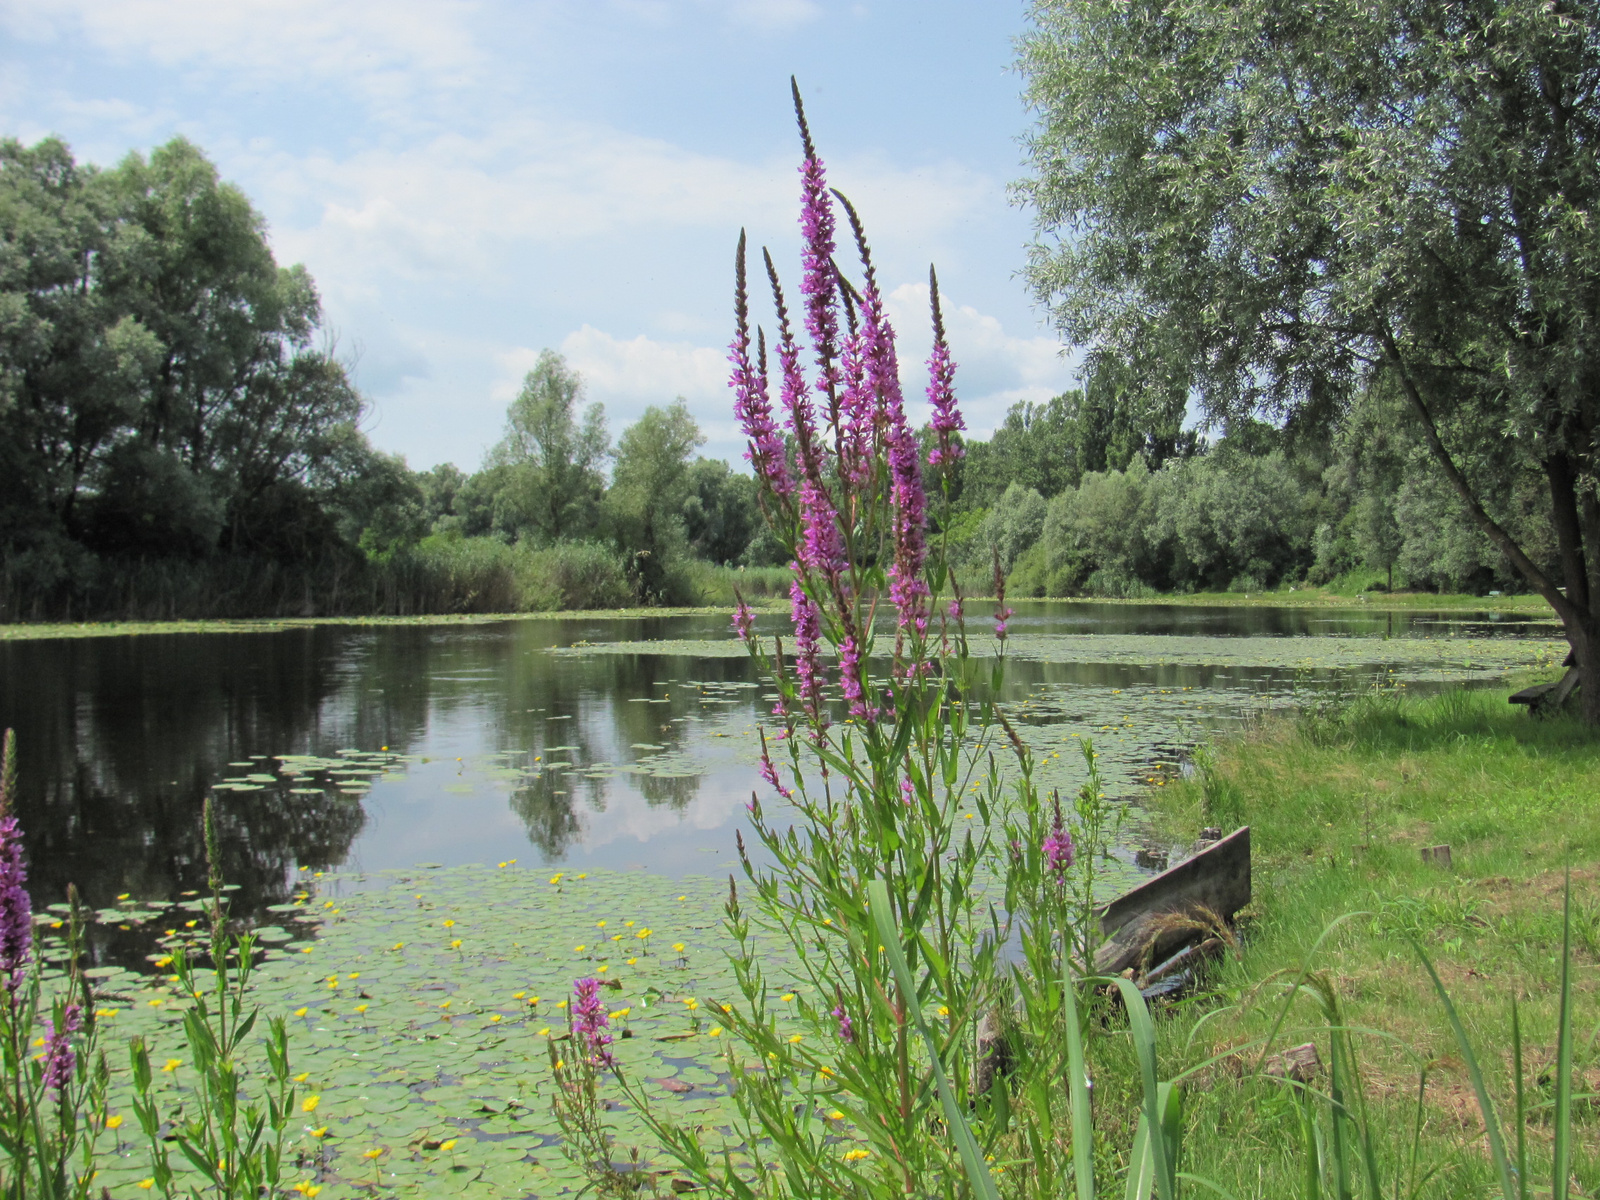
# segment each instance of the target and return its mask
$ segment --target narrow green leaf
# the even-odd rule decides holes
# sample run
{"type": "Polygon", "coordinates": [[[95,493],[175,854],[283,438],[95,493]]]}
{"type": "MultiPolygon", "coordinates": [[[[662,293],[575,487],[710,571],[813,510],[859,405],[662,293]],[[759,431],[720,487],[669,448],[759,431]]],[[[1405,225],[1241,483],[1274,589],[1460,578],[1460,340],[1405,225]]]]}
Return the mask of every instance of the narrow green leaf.
{"type": "Polygon", "coordinates": [[[1095,1200],[1092,1115],[1086,1060],[1076,998],[1076,986],[1069,967],[1063,979],[1063,1001],[1067,1048],[1068,1092],[1071,1108],[1073,1160],[1078,1200],[1095,1200]]]}
{"type": "Polygon", "coordinates": [[[1500,1178],[1504,1200],[1516,1200],[1517,1194],[1512,1177],[1512,1169],[1507,1157],[1499,1123],[1485,1085],[1479,1064],[1473,1052],[1458,1014],[1432,963],[1415,939],[1411,939],[1413,948],[1427,971],[1444,1006],[1456,1041],[1465,1062],[1485,1126],[1493,1163],[1500,1178]]]}
{"type": "Polygon", "coordinates": [[[1571,887],[1569,862],[1566,872],[1563,907],[1563,943],[1560,998],[1558,1016],[1552,1195],[1553,1200],[1565,1200],[1569,1196],[1572,1119],[1572,1004],[1571,975],[1571,887]]]}
{"type": "Polygon", "coordinates": [[[924,1019],[912,976],[901,949],[899,935],[892,918],[892,909],[886,882],[873,879],[867,886],[872,915],[897,983],[919,1033],[929,1049],[932,1069],[948,1126],[954,1135],[971,1187],[984,1200],[999,1200],[996,1187],[963,1112],[957,1101],[946,1077],[938,1046],[924,1019]]]}

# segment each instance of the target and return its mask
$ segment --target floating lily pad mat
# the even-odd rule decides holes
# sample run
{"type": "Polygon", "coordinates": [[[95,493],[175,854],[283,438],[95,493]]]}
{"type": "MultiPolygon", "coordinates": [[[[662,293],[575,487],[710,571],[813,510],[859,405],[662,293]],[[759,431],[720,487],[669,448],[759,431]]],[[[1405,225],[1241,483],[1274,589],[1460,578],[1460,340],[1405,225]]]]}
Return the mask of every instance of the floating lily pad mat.
{"type": "MultiPolygon", "coordinates": [[[[676,1121],[705,1130],[716,1145],[731,1119],[722,1041],[711,1001],[737,998],[721,923],[726,880],[666,879],[641,873],[560,873],[509,866],[396,871],[337,901],[302,891],[294,913],[321,926],[316,935],[282,943],[275,928],[252,989],[264,1015],[288,1017],[293,1071],[302,1075],[296,1109],[315,1096],[312,1112],[297,1112],[290,1152],[301,1160],[300,1178],[324,1186],[324,1200],[370,1194],[376,1169],[385,1196],[558,1196],[577,1192],[584,1183],[561,1151],[551,1110],[547,1039],[564,1035],[573,981],[588,975],[604,980],[622,1068],[676,1121]]],[[[171,1072],[157,1072],[158,1089],[169,1106],[192,1080],[181,1024],[185,1004],[167,979],[106,967],[96,971],[104,1041],[114,1070],[111,1111],[125,1114],[120,1154],[102,1165],[101,1181],[116,1196],[143,1194],[133,1186],[149,1174],[134,1122],[122,1043],[135,1033],[150,1040],[152,1062],[180,1061],[171,1072]]],[[[641,1122],[609,1080],[601,1095],[616,1102],[608,1116],[621,1158],[636,1144],[649,1160],[656,1152],[641,1122]]],[[[787,947],[756,936],[773,994],[790,988],[787,947]]],[[[793,1004],[775,1003],[781,1023],[793,1004]]]]}
{"type": "MultiPolygon", "coordinates": [[[[1547,662],[1552,654],[1565,653],[1565,643],[1520,638],[1394,637],[1235,637],[1111,634],[1061,635],[1024,633],[1011,635],[1005,646],[1010,658],[1044,663],[1161,666],[1231,666],[1335,671],[1378,666],[1393,667],[1401,679],[1474,678],[1547,662]]],[[[626,641],[551,648],[548,653],[558,656],[609,654],[675,656],[709,660],[748,657],[748,650],[736,639],[626,641]]],[[[979,656],[989,653],[987,626],[978,625],[972,642],[979,656]]],[[[892,639],[880,640],[879,651],[892,645],[892,639]]]]}

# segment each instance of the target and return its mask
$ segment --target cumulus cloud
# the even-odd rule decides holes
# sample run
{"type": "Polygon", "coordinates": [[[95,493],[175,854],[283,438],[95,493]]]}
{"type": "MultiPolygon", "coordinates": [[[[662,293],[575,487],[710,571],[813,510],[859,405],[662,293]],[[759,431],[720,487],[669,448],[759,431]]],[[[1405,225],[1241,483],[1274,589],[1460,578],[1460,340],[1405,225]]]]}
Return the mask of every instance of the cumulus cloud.
{"type": "MultiPolygon", "coordinates": [[[[786,158],[749,161],[702,153],[668,142],[586,122],[525,117],[505,120],[479,135],[451,132],[398,145],[370,147],[345,157],[238,154],[279,211],[297,214],[292,222],[278,224],[274,236],[288,257],[316,262],[322,279],[332,266],[376,291],[386,277],[411,281],[443,274],[467,278],[494,274],[507,266],[511,250],[541,252],[579,242],[698,229],[727,233],[748,224],[755,240],[792,238],[796,186],[794,164],[786,158]]],[[[947,235],[993,202],[999,185],[956,163],[907,170],[881,161],[842,162],[835,171],[874,218],[909,242],[947,235]]]]}
{"type": "Polygon", "coordinates": [[[466,21],[475,7],[460,0],[283,0],[50,0],[9,0],[0,7],[0,19],[13,36],[32,41],[82,39],[114,56],[227,78],[234,86],[309,80],[336,81],[343,87],[381,98],[414,91],[420,86],[465,83],[482,58],[466,21]]]}
{"type": "MultiPolygon", "coordinates": [[[[1003,419],[1008,408],[1022,400],[1040,402],[1076,385],[1077,359],[1062,356],[1062,343],[1045,333],[1022,335],[1007,330],[1000,320],[969,305],[954,303],[941,286],[941,299],[947,338],[957,365],[957,392],[970,435],[985,438],[1003,419]]],[[[929,292],[927,283],[904,283],[886,294],[886,307],[897,332],[903,385],[913,420],[919,423],[928,416],[924,393],[926,374],[922,365],[931,347],[929,292]]]]}

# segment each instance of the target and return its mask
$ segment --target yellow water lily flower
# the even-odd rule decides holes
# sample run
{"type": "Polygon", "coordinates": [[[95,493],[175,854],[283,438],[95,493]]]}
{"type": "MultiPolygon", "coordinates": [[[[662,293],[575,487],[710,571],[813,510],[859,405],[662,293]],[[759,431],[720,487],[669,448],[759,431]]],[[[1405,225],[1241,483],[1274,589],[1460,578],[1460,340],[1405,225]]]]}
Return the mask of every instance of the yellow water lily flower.
{"type": "Polygon", "coordinates": [[[301,1107],[303,1112],[308,1113],[314,1112],[320,1104],[320,1095],[311,1095],[306,1098],[301,1107]]]}

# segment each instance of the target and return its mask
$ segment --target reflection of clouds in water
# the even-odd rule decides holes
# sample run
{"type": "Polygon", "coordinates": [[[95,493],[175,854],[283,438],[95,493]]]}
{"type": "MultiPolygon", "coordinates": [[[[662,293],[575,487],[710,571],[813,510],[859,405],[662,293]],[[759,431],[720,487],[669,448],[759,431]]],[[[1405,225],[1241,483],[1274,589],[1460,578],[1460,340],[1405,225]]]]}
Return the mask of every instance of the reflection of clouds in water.
{"type": "MultiPolygon", "coordinates": [[[[659,835],[688,828],[700,831],[724,830],[745,814],[738,779],[718,777],[714,778],[719,785],[700,792],[699,785],[703,778],[650,782],[694,783],[697,793],[680,807],[670,808],[653,803],[633,788],[612,786],[605,813],[589,818],[585,823],[583,843],[587,850],[629,841],[646,842],[659,835]]],[[[729,848],[733,845],[731,829],[725,837],[729,848]]]]}

